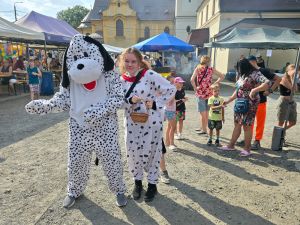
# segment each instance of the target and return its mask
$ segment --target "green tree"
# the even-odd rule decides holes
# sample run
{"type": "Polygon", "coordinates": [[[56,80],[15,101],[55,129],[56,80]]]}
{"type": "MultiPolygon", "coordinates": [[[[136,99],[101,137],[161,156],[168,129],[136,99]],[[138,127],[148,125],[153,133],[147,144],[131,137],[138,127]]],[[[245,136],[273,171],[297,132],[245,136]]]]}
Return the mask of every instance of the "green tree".
{"type": "Polygon", "coordinates": [[[59,11],[57,14],[57,18],[61,20],[63,20],[70,24],[70,25],[76,29],[80,24],[82,20],[87,14],[89,11],[88,9],[82,6],[78,5],[75,6],[71,8],[69,7],[68,9],[59,11]]]}

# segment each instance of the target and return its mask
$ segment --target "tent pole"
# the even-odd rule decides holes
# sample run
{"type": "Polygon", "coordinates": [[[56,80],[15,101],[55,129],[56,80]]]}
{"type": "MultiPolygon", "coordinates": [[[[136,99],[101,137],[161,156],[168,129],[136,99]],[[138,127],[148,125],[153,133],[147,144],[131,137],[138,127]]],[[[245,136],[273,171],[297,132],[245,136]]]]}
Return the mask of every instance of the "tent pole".
{"type": "Polygon", "coordinates": [[[214,53],[212,54],[214,54],[213,67],[215,67],[216,61],[216,48],[214,48],[214,53]]]}
{"type": "MultiPolygon", "coordinates": [[[[292,89],[290,98],[290,102],[294,101],[293,100],[293,96],[295,91],[294,86],[297,85],[297,76],[299,71],[298,66],[299,68],[300,52],[300,47],[299,47],[297,52],[297,56],[295,66],[295,71],[294,78],[292,82],[292,89]]],[[[288,119],[290,111],[290,109],[291,105],[289,103],[288,108],[288,109],[285,116],[285,119],[283,127],[284,127],[284,135],[285,137],[286,126],[287,128],[288,119]]]]}
{"type": "MultiPolygon", "coordinates": [[[[299,69],[298,70],[299,65],[300,55],[300,48],[299,46],[297,53],[297,55],[295,67],[295,72],[293,81],[292,85],[294,88],[294,85],[297,85],[297,77],[299,69]]],[[[294,92],[295,91],[292,91],[292,96],[294,92]]]]}
{"type": "Polygon", "coordinates": [[[162,64],[164,68],[164,51],[162,51],[162,64]]]}

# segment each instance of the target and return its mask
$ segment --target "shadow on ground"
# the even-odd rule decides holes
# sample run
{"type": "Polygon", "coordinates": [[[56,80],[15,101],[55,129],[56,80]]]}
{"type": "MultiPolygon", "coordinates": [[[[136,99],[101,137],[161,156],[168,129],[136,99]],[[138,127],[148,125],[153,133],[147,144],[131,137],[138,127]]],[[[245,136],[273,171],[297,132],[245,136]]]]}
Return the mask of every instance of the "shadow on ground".
{"type": "Polygon", "coordinates": [[[43,116],[34,115],[30,115],[26,113],[24,107],[30,100],[30,96],[24,96],[24,97],[7,101],[1,102],[0,113],[0,149],[7,146],[31,136],[32,136],[54,125],[65,120],[69,117],[67,112],[56,114],[51,114],[43,116]]]}
{"type": "MultiPolygon", "coordinates": [[[[171,179],[171,184],[174,186],[185,195],[201,206],[206,212],[212,215],[222,221],[226,224],[236,224],[251,225],[255,224],[264,225],[274,225],[273,223],[251,212],[244,208],[237,206],[235,206],[223,201],[217,197],[213,196],[206,192],[197,189],[188,184],[181,182],[177,180],[171,179]],[[243,219],[241,222],[241,217],[243,219]]],[[[197,224],[202,224],[201,222],[197,224]]]]}
{"type": "MultiPolygon", "coordinates": [[[[230,174],[245,180],[252,181],[256,180],[256,181],[266,185],[273,186],[279,186],[276,182],[265,179],[254,174],[252,174],[247,171],[243,168],[234,164],[224,161],[220,160],[208,155],[204,155],[192,152],[184,149],[181,149],[177,152],[201,161],[211,166],[224,171],[230,174]]],[[[208,149],[209,147],[190,140],[185,140],[185,142],[192,144],[200,148],[203,148],[208,149]]],[[[234,152],[227,152],[233,156],[237,154],[238,153],[234,152]]],[[[212,151],[212,149],[209,150],[212,151]]]]}

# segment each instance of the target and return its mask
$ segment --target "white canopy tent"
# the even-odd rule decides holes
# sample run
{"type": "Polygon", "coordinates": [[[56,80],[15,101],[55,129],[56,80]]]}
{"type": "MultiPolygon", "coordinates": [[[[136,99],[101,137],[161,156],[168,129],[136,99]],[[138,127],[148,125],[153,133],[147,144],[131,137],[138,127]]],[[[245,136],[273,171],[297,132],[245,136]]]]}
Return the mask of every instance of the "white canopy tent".
{"type": "Polygon", "coordinates": [[[29,42],[40,43],[44,43],[45,39],[45,38],[44,34],[40,32],[36,32],[20,26],[6,20],[0,17],[0,39],[5,40],[16,41],[29,42]]]}
{"type": "Polygon", "coordinates": [[[112,53],[119,54],[125,50],[124,48],[117,47],[105,44],[102,44],[104,48],[105,48],[107,52],[112,53]]]}

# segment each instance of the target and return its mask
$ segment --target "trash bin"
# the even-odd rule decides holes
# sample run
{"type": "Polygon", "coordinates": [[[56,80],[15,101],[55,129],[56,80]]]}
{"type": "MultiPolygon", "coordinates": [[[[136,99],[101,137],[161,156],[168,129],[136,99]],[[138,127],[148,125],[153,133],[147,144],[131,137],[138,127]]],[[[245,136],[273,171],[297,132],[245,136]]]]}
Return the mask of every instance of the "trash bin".
{"type": "Polygon", "coordinates": [[[42,72],[41,88],[40,95],[52,95],[54,94],[53,81],[53,76],[52,72],[42,72]]]}

